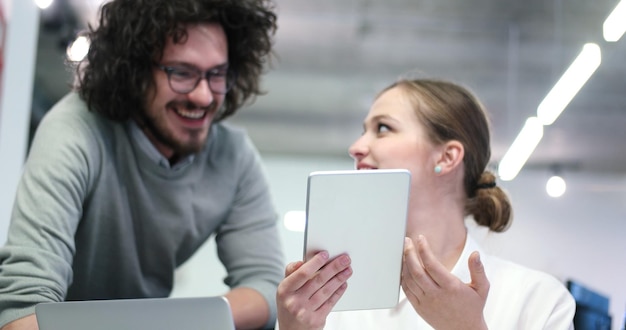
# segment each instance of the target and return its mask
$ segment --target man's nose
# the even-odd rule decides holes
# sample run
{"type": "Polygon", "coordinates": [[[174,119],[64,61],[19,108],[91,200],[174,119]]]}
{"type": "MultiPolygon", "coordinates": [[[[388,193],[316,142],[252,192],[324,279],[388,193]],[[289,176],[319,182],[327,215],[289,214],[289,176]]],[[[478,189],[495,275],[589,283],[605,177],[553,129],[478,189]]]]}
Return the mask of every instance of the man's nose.
{"type": "Polygon", "coordinates": [[[215,98],[214,94],[210,87],[210,85],[207,79],[203,77],[198,84],[192,91],[188,93],[188,96],[191,102],[192,102],[200,107],[207,107],[213,103],[215,98]]]}

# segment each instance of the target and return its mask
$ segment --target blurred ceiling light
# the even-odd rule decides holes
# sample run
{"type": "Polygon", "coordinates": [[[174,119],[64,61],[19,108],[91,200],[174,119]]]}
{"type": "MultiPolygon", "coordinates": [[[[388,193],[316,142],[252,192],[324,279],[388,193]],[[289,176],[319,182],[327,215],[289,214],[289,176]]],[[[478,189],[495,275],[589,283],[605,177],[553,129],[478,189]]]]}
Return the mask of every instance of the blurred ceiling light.
{"type": "Polygon", "coordinates": [[[601,61],[601,51],[599,45],[592,43],[586,43],[581,52],[539,105],[537,111],[537,116],[543,125],[548,125],[552,124],[574,97],[600,65],[601,61]]]}
{"type": "Polygon", "coordinates": [[[519,172],[542,138],[543,134],[543,126],[536,117],[529,117],[524,126],[501,160],[498,167],[498,174],[500,178],[505,181],[513,180],[519,172]]]}
{"type": "Polygon", "coordinates": [[[35,4],[41,9],[46,9],[52,4],[53,0],[34,0],[35,4]]]}
{"type": "Polygon", "coordinates": [[[284,227],[288,230],[296,232],[304,232],[306,224],[306,215],[305,211],[289,211],[285,213],[283,220],[284,227]]]}
{"type": "Polygon", "coordinates": [[[87,37],[83,36],[79,36],[76,40],[69,45],[67,49],[67,55],[69,60],[73,62],[77,62],[82,61],[87,54],[89,49],[90,43],[87,37]]]}
{"type": "Polygon", "coordinates": [[[546,190],[549,196],[555,198],[561,197],[565,192],[566,190],[566,182],[561,176],[555,175],[548,179],[546,186],[546,190]]]}
{"type": "Polygon", "coordinates": [[[626,0],[621,0],[614,9],[604,22],[603,27],[603,33],[604,39],[608,42],[615,42],[619,40],[626,31],[626,0]]]}

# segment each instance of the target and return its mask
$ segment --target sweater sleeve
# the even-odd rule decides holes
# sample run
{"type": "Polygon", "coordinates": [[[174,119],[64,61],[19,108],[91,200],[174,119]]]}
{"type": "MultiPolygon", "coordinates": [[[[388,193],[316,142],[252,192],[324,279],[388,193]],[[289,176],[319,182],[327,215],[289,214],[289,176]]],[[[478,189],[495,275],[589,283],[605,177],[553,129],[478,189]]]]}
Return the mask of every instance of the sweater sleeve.
{"type": "Polygon", "coordinates": [[[54,108],[40,125],[32,144],[17,191],[12,212],[6,245],[0,249],[0,327],[9,322],[33,313],[36,303],[62,301],[72,280],[72,261],[75,250],[74,236],[81,214],[83,199],[87,192],[89,177],[87,147],[85,123],[78,119],[64,120],[63,113],[53,113],[54,108]]]}
{"type": "Polygon", "coordinates": [[[249,140],[245,138],[239,152],[241,171],[238,182],[236,196],[228,217],[217,233],[216,239],[218,254],[228,273],[225,283],[231,288],[240,287],[248,287],[256,290],[266,299],[271,312],[267,327],[273,327],[276,317],[276,306],[275,299],[276,289],[283,276],[283,255],[276,222],[277,216],[270,194],[267,181],[261,165],[260,156],[249,140]]]}

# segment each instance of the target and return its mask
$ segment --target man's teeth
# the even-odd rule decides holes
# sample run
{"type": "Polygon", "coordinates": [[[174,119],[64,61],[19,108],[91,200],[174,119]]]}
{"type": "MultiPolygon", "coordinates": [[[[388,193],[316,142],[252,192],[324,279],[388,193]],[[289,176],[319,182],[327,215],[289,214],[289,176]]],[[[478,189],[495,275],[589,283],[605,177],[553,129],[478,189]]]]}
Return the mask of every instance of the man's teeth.
{"type": "Polygon", "coordinates": [[[206,111],[202,110],[194,110],[176,109],[176,113],[181,116],[185,118],[192,119],[199,119],[203,117],[206,113],[206,111]]]}

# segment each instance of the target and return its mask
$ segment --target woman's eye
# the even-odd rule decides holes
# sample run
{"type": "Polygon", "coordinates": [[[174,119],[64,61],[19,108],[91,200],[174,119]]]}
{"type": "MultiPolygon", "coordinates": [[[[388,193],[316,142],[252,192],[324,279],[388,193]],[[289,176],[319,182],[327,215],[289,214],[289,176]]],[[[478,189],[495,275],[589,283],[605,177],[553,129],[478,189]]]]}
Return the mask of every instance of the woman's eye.
{"type": "Polygon", "coordinates": [[[391,131],[391,129],[388,125],[381,123],[380,122],[377,126],[377,129],[378,133],[382,133],[386,132],[391,131]]]}

